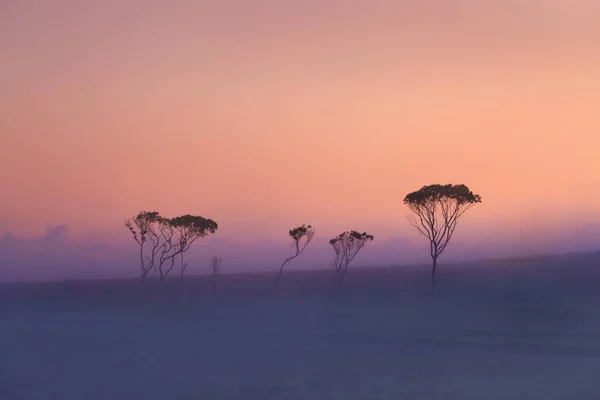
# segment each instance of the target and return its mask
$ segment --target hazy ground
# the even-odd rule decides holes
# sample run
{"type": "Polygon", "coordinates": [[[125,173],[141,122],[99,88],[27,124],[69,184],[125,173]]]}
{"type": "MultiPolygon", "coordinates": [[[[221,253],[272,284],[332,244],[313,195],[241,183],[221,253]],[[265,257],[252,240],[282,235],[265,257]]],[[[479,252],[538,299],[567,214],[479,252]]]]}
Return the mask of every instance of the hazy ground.
{"type": "Polygon", "coordinates": [[[595,270],[598,257],[554,261],[541,269],[531,265],[487,263],[461,270],[442,266],[435,295],[429,289],[426,270],[352,270],[342,288],[333,291],[330,272],[286,273],[278,291],[274,291],[274,275],[224,276],[214,294],[205,278],[191,278],[180,291],[175,284],[160,291],[142,290],[134,283],[121,281],[14,285],[0,286],[0,400],[42,399],[75,400],[116,399],[472,399],[600,399],[600,272],[595,270]]]}

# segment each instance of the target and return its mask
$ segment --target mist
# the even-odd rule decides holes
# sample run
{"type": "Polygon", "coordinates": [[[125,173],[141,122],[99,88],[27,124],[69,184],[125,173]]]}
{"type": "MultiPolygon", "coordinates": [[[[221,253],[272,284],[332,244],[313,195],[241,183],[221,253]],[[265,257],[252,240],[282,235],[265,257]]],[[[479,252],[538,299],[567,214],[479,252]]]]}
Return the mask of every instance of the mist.
{"type": "Polygon", "coordinates": [[[550,257],[527,261],[474,262],[461,269],[441,268],[435,294],[430,289],[428,275],[401,268],[357,268],[349,272],[342,286],[334,288],[330,271],[287,271],[276,291],[274,274],[224,275],[216,288],[211,288],[209,277],[188,277],[182,285],[170,284],[152,288],[127,280],[5,284],[0,291],[0,340],[4,345],[0,365],[0,399],[26,399],[194,399],[414,399],[441,400],[451,398],[477,400],[534,399],[596,399],[600,389],[596,377],[599,366],[600,300],[597,289],[599,253],[593,256],[550,257]]]}
{"type": "MultiPolygon", "coordinates": [[[[49,226],[44,234],[31,238],[24,238],[7,233],[0,237],[0,282],[84,279],[132,278],[139,276],[139,261],[136,242],[120,237],[116,240],[100,239],[78,239],[64,223],[56,226],[49,226]]],[[[466,261],[576,252],[593,252],[600,249],[600,224],[588,224],[572,230],[536,238],[519,234],[505,235],[481,234],[479,239],[458,234],[441,259],[441,263],[458,263],[466,261]]],[[[193,245],[188,253],[189,266],[186,273],[194,275],[210,273],[209,259],[213,256],[223,257],[222,273],[275,272],[284,259],[292,253],[291,243],[284,234],[281,239],[266,239],[244,240],[217,236],[200,239],[193,245]]],[[[407,236],[376,237],[357,257],[353,264],[358,267],[426,264],[430,262],[427,239],[415,235],[407,236]]],[[[327,238],[320,236],[316,236],[303,255],[287,265],[290,270],[330,269],[333,252],[327,238]]]]}

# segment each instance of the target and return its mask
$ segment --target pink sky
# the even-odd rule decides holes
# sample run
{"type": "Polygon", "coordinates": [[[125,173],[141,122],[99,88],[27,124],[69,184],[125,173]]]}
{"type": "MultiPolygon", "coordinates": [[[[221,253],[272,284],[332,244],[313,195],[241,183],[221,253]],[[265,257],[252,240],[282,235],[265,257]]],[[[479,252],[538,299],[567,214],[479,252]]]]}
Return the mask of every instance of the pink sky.
{"type": "Polygon", "coordinates": [[[41,234],[48,224],[67,224],[76,238],[99,234],[125,238],[124,219],[144,209],[155,209],[169,216],[190,212],[217,220],[221,237],[285,238],[286,230],[303,223],[315,224],[320,236],[331,237],[346,229],[366,230],[379,237],[416,235],[406,220],[402,199],[406,193],[429,183],[464,183],[483,196],[483,204],[466,214],[456,235],[493,237],[511,230],[533,238],[541,232],[600,221],[600,51],[600,4],[595,0],[472,0],[448,1],[268,0],[162,1],[10,0],[0,2],[0,180],[1,186],[0,233],[41,234]]]}

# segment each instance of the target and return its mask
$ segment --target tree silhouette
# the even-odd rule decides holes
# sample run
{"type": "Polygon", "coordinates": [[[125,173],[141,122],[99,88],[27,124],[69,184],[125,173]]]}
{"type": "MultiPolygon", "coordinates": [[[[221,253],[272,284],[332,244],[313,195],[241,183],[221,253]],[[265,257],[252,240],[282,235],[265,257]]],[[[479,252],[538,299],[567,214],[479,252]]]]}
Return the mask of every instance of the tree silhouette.
{"type": "Polygon", "coordinates": [[[220,267],[222,259],[222,258],[217,256],[213,256],[211,259],[212,275],[213,281],[212,283],[213,291],[216,287],[217,283],[220,273],[220,267]]]}
{"type": "Polygon", "coordinates": [[[125,221],[125,225],[131,233],[134,239],[139,244],[139,255],[141,267],[141,281],[145,281],[149,272],[156,268],[156,264],[157,258],[167,239],[164,235],[164,230],[168,224],[168,220],[155,211],[142,211],[132,218],[125,221]]]}
{"type": "Polygon", "coordinates": [[[410,223],[424,236],[430,241],[430,254],[432,258],[432,269],[431,276],[432,288],[435,287],[435,277],[438,258],[446,248],[455,230],[459,218],[474,205],[481,202],[481,196],[472,192],[465,184],[455,185],[450,184],[444,185],[435,184],[422,187],[420,190],[405,195],[404,202],[412,213],[407,216],[410,223]]]}
{"type": "Polygon", "coordinates": [[[182,280],[188,263],[184,261],[184,256],[194,242],[210,233],[215,233],[218,228],[218,224],[215,221],[198,216],[187,214],[173,218],[168,221],[169,228],[174,233],[170,236],[172,239],[165,248],[170,248],[161,259],[160,269],[160,281],[174,268],[176,258],[180,258],[181,268],[180,280],[182,280]],[[163,271],[162,266],[167,263],[167,268],[163,271]]]}
{"type": "Polygon", "coordinates": [[[162,282],[171,270],[175,267],[176,261],[180,261],[181,269],[180,280],[182,280],[187,264],[184,259],[184,255],[190,247],[194,241],[216,231],[218,227],[217,223],[209,219],[188,214],[170,219],[164,217],[155,211],[148,212],[142,211],[135,217],[125,221],[125,225],[130,231],[134,239],[140,246],[141,280],[145,281],[149,272],[153,270],[158,271],[159,277],[158,283],[162,282]],[[149,242],[149,246],[145,245],[149,242]]]}
{"type": "Polygon", "coordinates": [[[290,230],[288,234],[292,239],[292,245],[294,249],[295,253],[291,256],[286,259],[282,264],[277,278],[278,283],[282,275],[284,266],[290,261],[300,255],[304,251],[307,246],[312,240],[314,236],[315,232],[311,225],[302,225],[290,230]],[[305,239],[303,244],[301,244],[303,238],[305,239]]]}
{"type": "Polygon", "coordinates": [[[333,248],[335,253],[335,258],[333,262],[334,274],[334,281],[336,286],[341,284],[344,278],[350,263],[356,256],[361,249],[366,245],[366,243],[371,241],[375,238],[365,232],[361,233],[354,231],[346,231],[329,241],[333,248]]]}

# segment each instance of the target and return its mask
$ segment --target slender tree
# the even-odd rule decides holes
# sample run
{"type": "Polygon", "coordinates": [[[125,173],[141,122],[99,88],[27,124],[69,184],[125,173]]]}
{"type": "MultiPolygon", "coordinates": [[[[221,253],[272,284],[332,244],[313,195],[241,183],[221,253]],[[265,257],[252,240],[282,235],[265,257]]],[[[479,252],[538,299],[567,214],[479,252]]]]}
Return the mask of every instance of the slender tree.
{"type": "Polygon", "coordinates": [[[289,230],[289,235],[292,239],[292,246],[294,250],[294,254],[286,259],[282,264],[277,278],[277,282],[279,282],[283,272],[284,267],[287,263],[300,255],[304,251],[307,246],[312,240],[314,236],[315,232],[311,225],[304,225],[304,224],[300,226],[293,229],[289,230]]]}
{"type": "Polygon", "coordinates": [[[329,241],[333,248],[335,253],[335,258],[333,262],[334,276],[334,282],[336,286],[341,284],[347,271],[349,265],[363,247],[369,242],[374,240],[374,237],[364,232],[360,233],[354,230],[344,232],[329,241]]]}
{"type": "Polygon", "coordinates": [[[217,282],[220,274],[220,269],[222,258],[217,256],[213,256],[211,259],[212,275],[213,282],[212,283],[213,290],[216,289],[217,282]]]}
{"type": "Polygon", "coordinates": [[[407,194],[404,201],[411,213],[407,217],[409,221],[419,232],[429,240],[430,246],[430,254],[432,258],[432,265],[431,278],[432,288],[435,287],[435,277],[438,258],[446,248],[453,235],[460,217],[469,209],[476,204],[481,202],[481,196],[472,192],[467,186],[462,184],[456,185],[449,184],[445,185],[434,184],[434,185],[423,186],[420,190],[407,194]]]}
{"type": "Polygon", "coordinates": [[[178,260],[181,267],[180,279],[183,279],[187,263],[184,259],[184,255],[190,247],[194,241],[216,231],[218,227],[216,222],[199,216],[185,215],[170,219],[164,217],[155,211],[143,211],[136,216],[125,221],[126,226],[139,246],[139,254],[141,266],[141,281],[145,281],[149,272],[153,270],[158,273],[159,277],[158,283],[162,282],[167,275],[175,266],[178,260]]]}
{"type": "Polygon", "coordinates": [[[139,256],[141,268],[141,282],[145,281],[149,272],[156,269],[158,255],[162,250],[168,238],[164,235],[168,220],[155,211],[142,211],[132,218],[125,221],[125,225],[131,233],[134,239],[139,244],[139,256]]]}
{"type": "Polygon", "coordinates": [[[197,239],[204,237],[210,233],[215,233],[218,228],[218,224],[215,221],[198,216],[186,214],[178,217],[173,218],[168,221],[169,240],[163,249],[159,271],[160,275],[159,282],[163,280],[166,276],[174,267],[177,258],[179,259],[181,266],[180,280],[182,280],[188,263],[184,261],[185,254],[197,239]],[[167,265],[164,270],[163,265],[167,265]]]}

